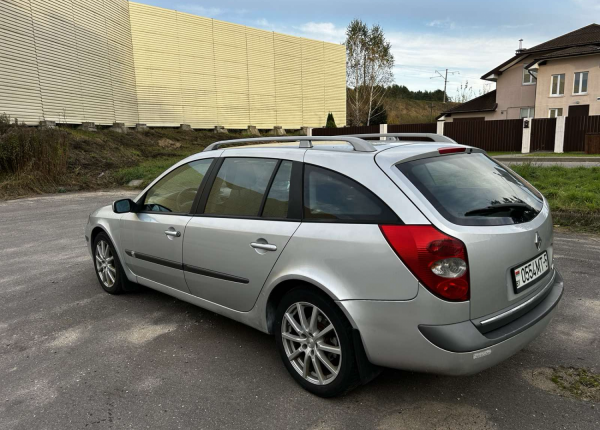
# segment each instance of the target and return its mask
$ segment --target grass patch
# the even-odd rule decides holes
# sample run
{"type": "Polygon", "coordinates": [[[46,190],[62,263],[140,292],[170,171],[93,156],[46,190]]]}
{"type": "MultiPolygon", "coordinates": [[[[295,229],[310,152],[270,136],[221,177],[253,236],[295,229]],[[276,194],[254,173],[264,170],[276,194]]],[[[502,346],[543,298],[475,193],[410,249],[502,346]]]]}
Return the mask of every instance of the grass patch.
{"type": "Polygon", "coordinates": [[[568,168],[560,166],[537,166],[528,162],[527,164],[511,166],[511,168],[537,188],[548,200],[551,208],[555,224],[563,226],[574,227],[580,230],[595,232],[600,232],[600,167],[582,167],[568,168]]]}
{"type": "MultiPolygon", "coordinates": [[[[251,137],[244,131],[216,134],[211,131],[193,131],[165,128],[156,128],[139,132],[132,130],[125,135],[101,128],[96,132],[85,131],[69,126],[61,126],[53,131],[11,124],[8,116],[0,115],[0,199],[18,198],[36,194],[112,188],[127,185],[132,179],[141,179],[144,187],[166,169],[184,158],[199,152],[214,141],[251,137]]],[[[287,135],[301,135],[299,129],[287,135]]]]}
{"type": "Polygon", "coordinates": [[[126,185],[133,180],[139,179],[143,181],[139,188],[143,188],[168,168],[181,160],[184,157],[164,157],[145,161],[135,166],[120,169],[115,174],[115,180],[122,185],[126,185]]]}
{"type": "Polygon", "coordinates": [[[518,152],[500,151],[486,151],[487,154],[492,157],[494,156],[513,155],[519,155],[522,153],[518,152]]]}
{"type": "Polygon", "coordinates": [[[583,400],[598,402],[600,401],[600,375],[581,368],[563,367],[562,366],[552,370],[551,381],[562,391],[573,397],[583,400]]]}
{"type": "Polygon", "coordinates": [[[542,158],[565,157],[600,157],[600,154],[586,154],[582,152],[568,152],[564,153],[542,152],[538,152],[523,154],[520,152],[503,152],[501,151],[497,152],[491,151],[486,153],[492,157],[496,156],[519,155],[525,157],[542,158]]]}
{"type": "Polygon", "coordinates": [[[548,158],[557,157],[600,157],[600,154],[588,154],[581,152],[571,152],[561,153],[543,152],[538,153],[532,153],[524,154],[525,157],[550,157],[548,158]]]}

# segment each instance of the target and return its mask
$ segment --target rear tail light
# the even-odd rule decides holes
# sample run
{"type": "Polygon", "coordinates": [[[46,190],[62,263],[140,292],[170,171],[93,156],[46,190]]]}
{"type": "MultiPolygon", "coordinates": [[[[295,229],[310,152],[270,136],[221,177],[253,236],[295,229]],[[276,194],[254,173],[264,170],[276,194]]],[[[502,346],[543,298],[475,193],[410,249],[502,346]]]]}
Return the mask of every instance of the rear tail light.
{"type": "Polygon", "coordinates": [[[412,225],[381,225],[380,229],[387,240],[399,257],[426,288],[438,297],[451,301],[465,301],[469,299],[468,262],[466,248],[463,242],[439,231],[432,226],[412,225]]]}

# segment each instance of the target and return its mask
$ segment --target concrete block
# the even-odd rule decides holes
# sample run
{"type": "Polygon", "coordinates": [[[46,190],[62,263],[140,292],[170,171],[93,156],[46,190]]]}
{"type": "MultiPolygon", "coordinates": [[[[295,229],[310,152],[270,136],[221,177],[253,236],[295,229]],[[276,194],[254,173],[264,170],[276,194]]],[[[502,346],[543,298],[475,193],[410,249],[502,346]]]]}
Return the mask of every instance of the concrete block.
{"type": "Polygon", "coordinates": [[[136,123],[135,128],[136,131],[145,131],[149,130],[149,128],[146,124],[142,123],[136,123]]]}
{"type": "Polygon", "coordinates": [[[86,131],[90,131],[94,132],[98,130],[97,129],[94,122],[82,122],[81,126],[79,127],[78,128],[78,129],[86,131]]]}
{"type": "MultiPolygon", "coordinates": [[[[379,133],[382,134],[387,134],[388,132],[388,128],[387,124],[380,124],[380,128],[379,133]]],[[[380,140],[386,140],[386,137],[380,137],[380,140]]]]}
{"type": "Polygon", "coordinates": [[[559,153],[564,153],[564,140],[565,134],[566,116],[560,116],[556,117],[555,140],[554,148],[554,152],[559,153]]]}
{"type": "Polygon", "coordinates": [[[301,129],[301,134],[305,136],[311,136],[312,134],[312,127],[302,126],[301,129]]]}
{"type": "Polygon", "coordinates": [[[39,128],[46,129],[52,129],[56,128],[56,121],[44,120],[43,120],[39,122],[39,128]]]}
{"type": "Polygon", "coordinates": [[[214,128],[214,132],[217,133],[227,133],[227,128],[226,130],[224,126],[215,126],[214,128]]]}
{"type": "Polygon", "coordinates": [[[439,135],[444,135],[444,121],[438,121],[436,125],[436,133],[439,135]]]}
{"type": "Polygon", "coordinates": [[[125,125],[125,123],[114,122],[113,125],[109,130],[120,133],[128,133],[129,130],[128,129],[125,125]]]}
{"type": "Polygon", "coordinates": [[[284,136],[286,135],[285,128],[284,130],[282,126],[275,126],[273,130],[273,134],[276,136],[284,136]]]}
{"type": "Polygon", "coordinates": [[[253,136],[260,136],[260,132],[258,130],[256,126],[249,125],[248,128],[248,134],[252,135],[253,136]]]}
{"type": "Polygon", "coordinates": [[[522,153],[529,153],[531,152],[530,147],[532,124],[532,119],[534,118],[523,118],[523,122],[522,127],[523,127],[522,142],[522,153]],[[529,125],[526,129],[525,127],[525,123],[526,121],[529,125]]]}
{"type": "Polygon", "coordinates": [[[131,180],[127,185],[127,186],[132,187],[139,187],[143,182],[143,180],[139,179],[135,179],[137,180],[131,180]]]}
{"type": "Polygon", "coordinates": [[[180,125],[179,129],[182,130],[191,131],[192,129],[191,125],[187,124],[180,124],[180,125]]]}

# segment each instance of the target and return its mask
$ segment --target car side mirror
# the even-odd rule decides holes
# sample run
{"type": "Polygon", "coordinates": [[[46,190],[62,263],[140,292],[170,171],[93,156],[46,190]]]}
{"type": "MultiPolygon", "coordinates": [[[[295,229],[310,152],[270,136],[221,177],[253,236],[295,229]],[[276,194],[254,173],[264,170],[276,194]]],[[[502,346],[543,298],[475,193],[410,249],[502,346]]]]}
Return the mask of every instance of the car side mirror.
{"type": "Polygon", "coordinates": [[[120,214],[132,212],[136,211],[137,207],[136,203],[130,199],[123,199],[113,202],[112,207],[114,213],[120,214]]]}

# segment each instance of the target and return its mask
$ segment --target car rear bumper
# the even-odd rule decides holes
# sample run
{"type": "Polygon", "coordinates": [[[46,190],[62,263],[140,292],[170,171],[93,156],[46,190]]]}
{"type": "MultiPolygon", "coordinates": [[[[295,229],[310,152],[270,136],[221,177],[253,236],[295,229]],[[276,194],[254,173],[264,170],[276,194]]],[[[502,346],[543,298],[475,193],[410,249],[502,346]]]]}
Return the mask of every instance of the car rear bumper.
{"type": "Polygon", "coordinates": [[[445,324],[423,325],[424,317],[428,312],[423,310],[431,300],[424,288],[414,300],[402,302],[362,301],[344,301],[338,302],[360,332],[367,357],[371,363],[381,366],[416,371],[450,375],[464,375],[473,374],[493,366],[505,360],[523,348],[541,334],[553,317],[563,293],[563,279],[557,271],[553,282],[544,298],[526,313],[502,327],[483,333],[469,320],[455,324],[445,324]]]}

